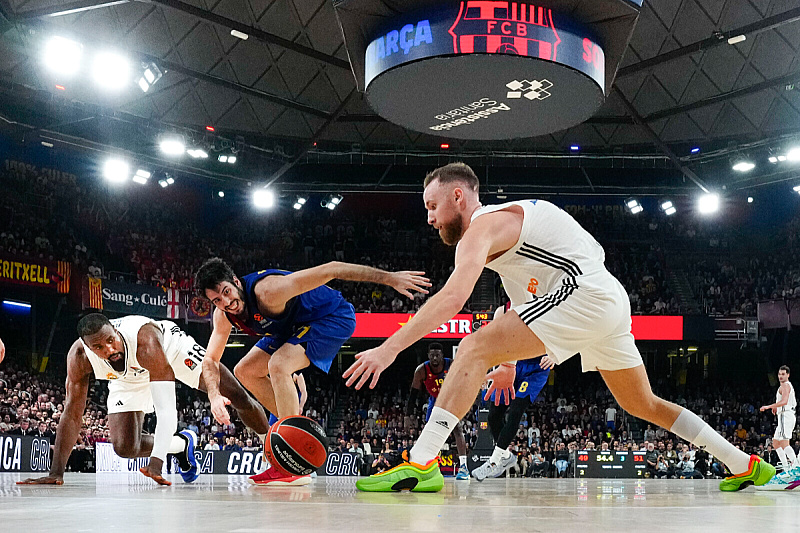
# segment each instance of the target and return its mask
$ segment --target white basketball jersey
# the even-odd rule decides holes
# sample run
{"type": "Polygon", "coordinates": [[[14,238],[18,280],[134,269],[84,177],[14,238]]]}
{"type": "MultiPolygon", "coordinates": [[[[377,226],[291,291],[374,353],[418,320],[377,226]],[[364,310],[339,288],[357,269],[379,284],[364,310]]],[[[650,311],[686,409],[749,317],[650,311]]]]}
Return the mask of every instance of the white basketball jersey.
{"type": "Polygon", "coordinates": [[[136,357],[138,332],[142,326],[148,323],[155,323],[152,319],[136,315],[110,320],[111,324],[120,335],[123,347],[124,366],[122,371],[115,370],[108,361],[99,357],[81,341],[85,352],[93,368],[96,379],[103,380],[118,380],[131,383],[149,382],[149,372],[140,365],[136,357]]]}
{"type": "Polygon", "coordinates": [[[602,246],[567,213],[550,202],[539,200],[524,200],[482,207],[472,215],[471,221],[482,215],[505,209],[512,205],[521,206],[524,215],[521,233],[515,246],[485,265],[499,274],[513,306],[517,306],[556,290],[570,291],[577,287],[577,277],[605,270],[604,262],[605,256],[602,246]]]}
{"type": "MultiPolygon", "coordinates": [[[[778,407],[777,413],[780,414],[787,412],[794,411],[797,405],[794,388],[791,383],[787,381],[790,387],[788,403],[784,406],[778,407]]],[[[781,401],[780,387],[776,393],[776,402],[781,401]]]]}

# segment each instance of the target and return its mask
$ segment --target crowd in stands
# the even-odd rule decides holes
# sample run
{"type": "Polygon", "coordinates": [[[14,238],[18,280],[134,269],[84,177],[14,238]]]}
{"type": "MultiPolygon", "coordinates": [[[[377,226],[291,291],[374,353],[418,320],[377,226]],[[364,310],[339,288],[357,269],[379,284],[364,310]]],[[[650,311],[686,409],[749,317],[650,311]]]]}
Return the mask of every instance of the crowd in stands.
{"type": "MultiPolygon", "coordinates": [[[[7,163],[0,174],[5,193],[0,200],[0,254],[73,261],[78,273],[189,290],[193,287],[193,273],[206,258],[220,255],[241,274],[265,268],[299,269],[334,260],[354,262],[391,270],[424,270],[439,289],[452,271],[453,249],[445,247],[422,217],[396,218],[379,214],[366,215],[348,209],[347,200],[336,211],[310,208],[265,218],[246,209],[200,202],[192,196],[165,195],[139,188],[122,195],[95,178],[43,170],[30,166],[7,163]],[[224,209],[236,209],[223,222],[209,223],[224,209]]],[[[625,211],[579,207],[569,212],[605,246],[607,267],[627,288],[634,314],[664,314],[685,312],[686,302],[680,302],[670,286],[665,248],[676,238],[682,243],[707,243],[706,248],[724,252],[730,249],[730,238],[714,233],[714,228],[646,212],[634,217],[625,211]]],[[[704,310],[718,314],[752,313],[757,300],[800,290],[794,258],[777,252],[773,259],[735,267],[727,259],[691,261],[689,274],[697,298],[706,304],[704,310]]],[[[425,294],[408,301],[391,289],[373,284],[333,283],[360,312],[413,312],[425,301],[425,294]]],[[[786,229],[792,250],[798,222],[793,220],[786,229]]]]}
{"type": "MultiPolygon", "coordinates": [[[[525,414],[510,448],[519,460],[511,476],[572,476],[575,458],[573,451],[581,449],[640,450],[647,452],[648,474],[653,477],[724,476],[724,466],[719,461],[661,428],[655,428],[629,416],[619,409],[605,386],[584,384],[547,387],[525,414]]],[[[363,471],[375,473],[397,464],[414,443],[424,425],[427,400],[422,399],[407,412],[408,386],[393,384],[366,391],[343,389],[335,377],[306,373],[308,396],[303,413],[329,429],[330,450],[351,451],[363,457],[363,471]]],[[[776,419],[768,413],[759,412],[759,404],[775,393],[769,387],[676,389],[662,385],[655,386],[657,394],[697,413],[730,441],[747,452],[761,455],[774,465],[779,460],[770,443],[776,419]]],[[[65,395],[62,376],[29,373],[6,361],[0,369],[0,433],[44,436],[54,443],[57,426],[63,412],[65,395]]],[[[231,425],[224,426],[213,420],[206,397],[196,391],[179,387],[179,428],[190,428],[200,435],[200,446],[206,449],[259,450],[263,443],[232,413],[231,425]]],[[[92,388],[74,450],[90,453],[98,442],[108,442],[110,438],[105,405],[107,390],[103,382],[96,382],[92,388]]],[[[473,409],[464,420],[463,427],[468,445],[474,449],[478,436],[477,409],[473,409]]],[[[152,432],[155,426],[153,417],[147,417],[144,430],[152,432]]],[[[800,449],[800,433],[790,443],[800,449]]],[[[81,465],[71,461],[69,468],[81,470],[81,465]]],[[[448,445],[454,449],[452,436],[448,445]]]]}

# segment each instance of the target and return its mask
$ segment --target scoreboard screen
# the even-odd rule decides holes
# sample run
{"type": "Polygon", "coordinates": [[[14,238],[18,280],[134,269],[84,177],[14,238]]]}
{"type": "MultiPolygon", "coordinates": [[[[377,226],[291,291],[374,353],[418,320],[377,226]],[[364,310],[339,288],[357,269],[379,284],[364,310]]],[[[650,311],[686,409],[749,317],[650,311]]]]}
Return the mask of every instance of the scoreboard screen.
{"type": "Polygon", "coordinates": [[[647,465],[644,451],[614,451],[580,450],[575,453],[575,477],[580,478],[643,478],[647,465]]]}
{"type": "Polygon", "coordinates": [[[473,313],[473,318],[472,331],[474,332],[478,330],[482,327],[488,324],[492,321],[493,313],[483,312],[479,312],[477,313],[473,313]]]}

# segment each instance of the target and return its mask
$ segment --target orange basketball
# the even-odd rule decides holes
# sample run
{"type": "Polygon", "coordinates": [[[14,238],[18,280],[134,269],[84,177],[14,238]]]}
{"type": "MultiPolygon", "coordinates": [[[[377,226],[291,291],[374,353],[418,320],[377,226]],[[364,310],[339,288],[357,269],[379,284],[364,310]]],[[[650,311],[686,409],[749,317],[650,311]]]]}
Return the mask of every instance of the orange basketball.
{"type": "Polygon", "coordinates": [[[327,437],[323,428],[313,419],[303,416],[296,415],[282,418],[272,425],[267,435],[264,449],[265,455],[270,464],[285,474],[298,476],[309,475],[325,464],[327,457],[327,437]]]}

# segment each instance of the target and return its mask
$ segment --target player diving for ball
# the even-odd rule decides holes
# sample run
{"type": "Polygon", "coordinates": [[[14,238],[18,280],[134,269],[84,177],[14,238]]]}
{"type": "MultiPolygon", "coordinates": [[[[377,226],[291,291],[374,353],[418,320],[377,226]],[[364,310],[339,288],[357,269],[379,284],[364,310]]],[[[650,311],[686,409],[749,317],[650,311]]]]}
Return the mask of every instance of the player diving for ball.
{"type": "MultiPolygon", "coordinates": [[[[400,352],[455,315],[465,304],[485,267],[499,273],[513,309],[461,341],[458,354],[446,378],[430,419],[410,453],[410,461],[382,474],[359,480],[356,485],[363,491],[411,490],[440,491],[444,483],[435,457],[451,431],[471,406],[490,367],[546,354],[558,364],[579,353],[584,371],[599,371],[617,402],[634,416],[659,425],[715,455],[735,474],[721,481],[720,490],[732,491],[769,482],[776,470],[760,457],[743,453],[691,411],[653,395],[640,353],[631,334],[631,310],[626,290],[604,266],[604,248],[565,211],[543,200],[523,200],[483,207],[479,201],[479,180],[471,168],[463,163],[453,163],[432,171],[425,177],[423,198],[428,215],[428,223],[438,229],[443,242],[456,247],[455,267],[442,290],[429,299],[411,321],[376,348],[356,355],[356,361],[344,374],[348,386],[376,385],[379,377],[400,352]]],[[[495,370],[492,388],[512,389],[516,371],[515,364],[495,370]]]]}
{"type": "MultiPolygon", "coordinates": [[[[297,389],[292,374],[312,365],[327,373],[340,348],[353,334],[355,327],[354,307],[342,297],[341,293],[324,285],[335,279],[388,285],[406,297],[413,298],[411,291],[426,293],[431,284],[422,272],[388,272],[370,267],[338,262],[332,262],[296,272],[272,269],[258,271],[239,278],[221,258],[211,258],[202,265],[196,275],[196,290],[214,304],[213,329],[203,366],[208,373],[209,396],[214,417],[221,423],[227,423],[226,396],[216,388],[216,370],[233,326],[250,335],[261,337],[255,345],[235,366],[234,374],[262,405],[279,418],[301,414],[297,389]]],[[[307,476],[287,476],[271,466],[264,472],[249,479],[256,484],[302,485],[311,482],[307,476]]]]}
{"type": "MultiPolygon", "coordinates": [[[[70,348],[67,357],[66,399],[56,436],[53,459],[48,477],[26,479],[19,484],[63,484],[63,476],[69,456],[80,432],[82,419],[92,378],[109,381],[108,408],[108,422],[112,444],[116,454],[125,458],[150,457],[149,465],[140,469],[141,473],[163,485],[172,485],[162,475],[162,467],[168,454],[174,454],[179,464],[184,481],[191,482],[198,477],[198,467],[194,452],[197,442],[197,435],[189,429],[176,434],[178,420],[175,386],[176,379],[194,389],[208,390],[203,364],[205,349],[171,321],[157,321],[141,316],[129,316],[111,320],[99,313],[90,313],[78,322],[79,339],[70,348]],[[154,435],[142,434],[144,415],[154,411],[158,417],[154,435]]],[[[219,365],[217,389],[228,399],[246,425],[259,434],[268,430],[266,413],[246,392],[226,367],[219,365]]]]}
{"type": "MultiPolygon", "coordinates": [[[[426,424],[431,414],[444,379],[448,372],[453,360],[449,358],[445,358],[442,345],[436,342],[428,344],[428,356],[429,360],[421,364],[416,369],[412,381],[409,398],[406,409],[406,415],[412,415],[423,384],[429,396],[425,420],[426,424]]],[[[469,480],[469,472],[467,464],[467,446],[463,430],[463,425],[460,420],[454,430],[454,434],[459,460],[459,467],[456,476],[456,480],[469,480]]]]}
{"type": "MultiPolygon", "coordinates": [[[[470,472],[476,480],[481,481],[488,477],[495,478],[517,465],[517,457],[508,448],[516,433],[527,407],[534,402],[547,382],[550,370],[556,364],[546,355],[517,361],[514,365],[516,372],[513,389],[503,390],[490,387],[483,399],[489,401],[488,423],[495,445],[492,455],[485,463],[470,472]]],[[[494,319],[502,316],[510,305],[498,308],[495,312],[494,319]]],[[[487,379],[494,379],[494,371],[487,374],[487,379]]],[[[502,374],[502,368],[495,371],[502,374]]],[[[503,363],[503,365],[511,365],[514,363],[503,363]]]]}

